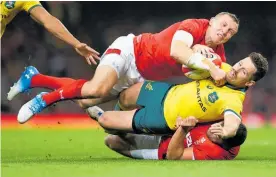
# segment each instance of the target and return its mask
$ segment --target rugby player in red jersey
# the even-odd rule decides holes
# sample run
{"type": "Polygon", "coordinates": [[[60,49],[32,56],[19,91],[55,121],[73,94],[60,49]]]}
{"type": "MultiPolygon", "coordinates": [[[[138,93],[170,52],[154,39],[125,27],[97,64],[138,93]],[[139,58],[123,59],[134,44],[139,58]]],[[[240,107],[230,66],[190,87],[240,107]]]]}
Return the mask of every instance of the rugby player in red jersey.
{"type": "Polygon", "coordinates": [[[140,159],[156,159],[160,160],[164,159],[173,160],[232,160],[239,154],[240,146],[245,141],[247,134],[246,127],[241,123],[238,130],[234,137],[222,140],[220,131],[213,132],[211,127],[222,127],[223,122],[203,124],[199,124],[192,128],[194,123],[188,121],[195,121],[194,116],[186,119],[178,119],[178,124],[180,125],[175,133],[171,136],[165,136],[147,135],[135,134],[113,135],[108,135],[105,140],[105,144],[111,149],[125,156],[140,159]]]}
{"type": "Polygon", "coordinates": [[[174,24],[162,31],[156,34],[146,33],[136,36],[131,34],[117,38],[108,48],[102,56],[93,78],[89,81],[80,79],[78,80],[67,79],[67,80],[53,77],[50,78],[35,71],[36,69],[31,67],[26,69],[21,76],[21,82],[17,82],[8,95],[9,100],[19,93],[24,91],[29,88],[41,86],[41,80],[47,80],[47,85],[51,84],[56,85],[62,81],[64,86],[50,93],[41,93],[32,100],[23,106],[20,113],[24,118],[24,122],[29,120],[33,115],[38,113],[48,106],[59,101],[71,99],[85,99],[79,102],[82,107],[85,108],[98,104],[107,97],[111,95],[118,95],[122,90],[127,88],[136,83],[145,80],[164,80],[176,76],[183,76],[182,67],[184,65],[193,69],[202,69],[209,70],[210,74],[217,83],[222,83],[225,79],[225,73],[208,60],[205,56],[213,52],[219,55],[224,63],[226,59],[223,44],[236,34],[238,30],[239,21],[235,15],[227,12],[222,12],[209,20],[205,19],[188,19],[174,24]],[[23,80],[26,84],[22,84],[23,80]]]}

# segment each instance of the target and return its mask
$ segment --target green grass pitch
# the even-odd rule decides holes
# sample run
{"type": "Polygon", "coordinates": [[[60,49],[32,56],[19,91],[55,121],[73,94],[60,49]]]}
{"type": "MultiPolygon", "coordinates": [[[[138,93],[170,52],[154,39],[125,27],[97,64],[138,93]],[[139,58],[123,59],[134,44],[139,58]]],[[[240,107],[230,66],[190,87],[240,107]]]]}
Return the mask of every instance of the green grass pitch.
{"type": "Polygon", "coordinates": [[[2,130],[2,150],[1,158],[2,162],[2,177],[88,177],[90,176],[95,177],[160,177],[177,176],[190,177],[194,176],[215,177],[219,176],[224,177],[248,177],[276,177],[276,129],[269,128],[254,130],[249,130],[248,138],[236,160],[232,161],[156,161],[136,160],[125,158],[106,148],[103,142],[105,134],[102,130],[98,129],[87,130],[83,129],[49,129],[38,129],[18,130],[6,129],[2,130]]]}

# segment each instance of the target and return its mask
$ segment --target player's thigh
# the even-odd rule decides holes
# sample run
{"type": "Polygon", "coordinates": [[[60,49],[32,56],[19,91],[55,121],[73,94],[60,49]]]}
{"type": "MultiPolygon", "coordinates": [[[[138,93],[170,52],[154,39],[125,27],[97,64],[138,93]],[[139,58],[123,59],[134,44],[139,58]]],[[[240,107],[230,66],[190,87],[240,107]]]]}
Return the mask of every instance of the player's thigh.
{"type": "MultiPolygon", "coordinates": [[[[94,75],[92,79],[88,82],[86,87],[89,87],[91,89],[96,89],[105,93],[105,94],[109,93],[109,92],[112,88],[118,81],[117,71],[111,66],[109,65],[99,65],[96,70],[94,75]]],[[[120,61],[121,59],[121,58],[117,56],[114,59],[113,57],[114,61],[117,57],[120,61]]]]}
{"type": "Polygon", "coordinates": [[[98,120],[99,124],[104,128],[110,130],[118,130],[126,132],[131,132],[133,131],[132,126],[132,121],[136,110],[131,110],[133,111],[108,111],[104,113],[103,114],[98,120]]]}
{"type": "Polygon", "coordinates": [[[131,37],[125,36],[123,36],[118,38],[110,45],[101,58],[100,62],[96,70],[95,75],[95,80],[93,77],[93,82],[91,85],[95,84],[99,84],[102,90],[109,90],[111,94],[117,95],[124,87],[128,86],[126,76],[129,69],[134,59],[133,50],[133,41],[131,37]],[[114,93],[114,89],[119,90],[114,93]]]}
{"type": "Polygon", "coordinates": [[[122,106],[123,107],[128,109],[132,109],[137,107],[136,103],[141,89],[143,85],[143,82],[139,82],[127,89],[126,89],[120,93],[120,97],[119,98],[120,103],[122,106]]]}

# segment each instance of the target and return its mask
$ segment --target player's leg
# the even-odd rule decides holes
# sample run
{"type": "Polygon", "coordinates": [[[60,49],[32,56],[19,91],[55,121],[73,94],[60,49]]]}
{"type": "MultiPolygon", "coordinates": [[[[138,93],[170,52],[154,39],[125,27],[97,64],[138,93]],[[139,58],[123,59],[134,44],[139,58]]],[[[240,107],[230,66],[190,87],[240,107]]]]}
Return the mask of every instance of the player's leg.
{"type": "Polygon", "coordinates": [[[117,82],[118,78],[116,71],[112,67],[103,65],[105,66],[99,66],[97,69],[93,79],[87,83],[84,87],[84,84],[88,82],[86,80],[77,80],[72,83],[49,93],[42,93],[38,95],[33,99],[23,105],[19,111],[18,116],[18,121],[21,123],[28,121],[32,116],[42,111],[42,110],[50,105],[59,101],[71,99],[81,98],[85,97],[82,94],[83,89],[87,90],[86,94],[92,94],[95,96],[102,96],[103,92],[99,92],[102,85],[102,91],[107,92],[106,89],[111,89],[116,82],[117,82]],[[94,85],[93,88],[90,84],[94,85]]]}
{"type": "Polygon", "coordinates": [[[116,39],[106,51],[103,55],[100,62],[99,66],[97,68],[93,78],[89,81],[85,82],[80,81],[80,82],[77,81],[71,85],[65,88],[61,88],[55,91],[55,93],[47,94],[44,97],[47,105],[51,104],[52,102],[56,102],[62,99],[58,97],[58,93],[63,92],[63,99],[82,98],[101,98],[109,95],[112,89],[118,81],[121,78],[125,76],[130,66],[130,64],[133,60],[133,55],[131,55],[133,50],[133,41],[131,37],[127,36],[123,36],[116,39]],[[73,90],[69,87],[74,88],[73,90]]]}
{"type": "MultiPolygon", "coordinates": [[[[12,100],[17,94],[24,92],[32,88],[45,88],[53,90],[55,90],[68,85],[71,84],[76,81],[75,79],[64,77],[61,78],[42,74],[34,67],[29,65],[21,75],[19,79],[10,90],[8,93],[8,100],[12,100]],[[29,80],[27,80],[27,77],[29,77],[29,80]]],[[[111,95],[110,96],[102,98],[96,99],[86,99],[74,100],[78,105],[84,109],[85,109],[93,105],[103,103],[114,99],[118,96],[111,95]]]]}
{"type": "Polygon", "coordinates": [[[109,111],[105,112],[98,118],[98,122],[104,129],[113,131],[114,130],[118,130],[122,132],[133,132],[132,123],[133,118],[135,114],[136,110],[132,110],[130,111],[109,111]]]}
{"type": "Polygon", "coordinates": [[[112,150],[122,155],[129,157],[131,157],[130,150],[131,146],[132,146],[130,142],[128,141],[127,141],[120,136],[116,135],[110,135],[109,133],[109,135],[105,137],[105,145],[112,150]]]}
{"type": "Polygon", "coordinates": [[[165,119],[163,111],[163,101],[168,91],[172,85],[170,84],[159,82],[152,82],[146,81],[143,85],[140,91],[137,101],[138,105],[142,106],[142,108],[137,110],[127,111],[112,111],[106,112],[97,120],[103,128],[108,129],[115,130],[119,130],[127,132],[141,133],[152,134],[167,134],[172,132],[168,126],[165,119]]]}
{"type": "Polygon", "coordinates": [[[160,136],[147,135],[143,135],[131,134],[129,133],[121,136],[117,135],[109,135],[105,138],[105,142],[106,146],[115,151],[125,156],[137,159],[152,159],[157,160],[158,158],[158,149],[161,138],[160,136]]]}
{"type": "MultiPolygon", "coordinates": [[[[18,117],[19,122],[23,123],[30,119],[33,115],[41,111],[46,107],[50,105],[59,101],[71,99],[96,98],[101,98],[108,95],[112,89],[113,86],[117,83],[118,79],[124,76],[129,66],[130,61],[128,53],[129,51],[125,49],[124,45],[128,45],[128,43],[132,43],[132,41],[125,37],[119,37],[110,47],[117,47],[122,49],[115,49],[109,48],[104,54],[98,67],[97,68],[93,78],[89,81],[81,80],[77,80],[70,84],[60,88],[52,92],[48,93],[42,93],[38,95],[33,99],[24,105],[22,107],[19,112],[18,117]],[[123,54],[124,49],[125,51],[123,54]]],[[[98,103],[99,99],[94,102],[98,103]]],[[[93,101],[90,102],[92,105],[93,101]]]]}

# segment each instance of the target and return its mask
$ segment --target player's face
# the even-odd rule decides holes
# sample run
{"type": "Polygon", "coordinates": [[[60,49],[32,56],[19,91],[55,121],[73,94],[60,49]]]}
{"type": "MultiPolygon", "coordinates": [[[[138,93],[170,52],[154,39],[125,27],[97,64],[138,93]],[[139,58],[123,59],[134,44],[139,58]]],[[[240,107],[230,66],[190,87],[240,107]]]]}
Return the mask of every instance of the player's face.
{"type": "Polygon", "coordinates": [[[217,45],[222,44],[226,42],[233,36],[237,33],[238,29],[238,25],[229,15],[225,14],[223,15],[222,15],[212,18],[210,22],[210,37],[212,42],[217,45]]]}
{"type": "Polygon", "coordinates": [[[233,66],[231,70],[226,74],[226,78],[227,82],[239,88],[243,88],[242,87],[254,85],[255,83],[256,82],[252,81],[252,78],[254,74],[257,70],[256,68],[249,57],[245,58],[246,59],[241,60],[233,66]]]}

